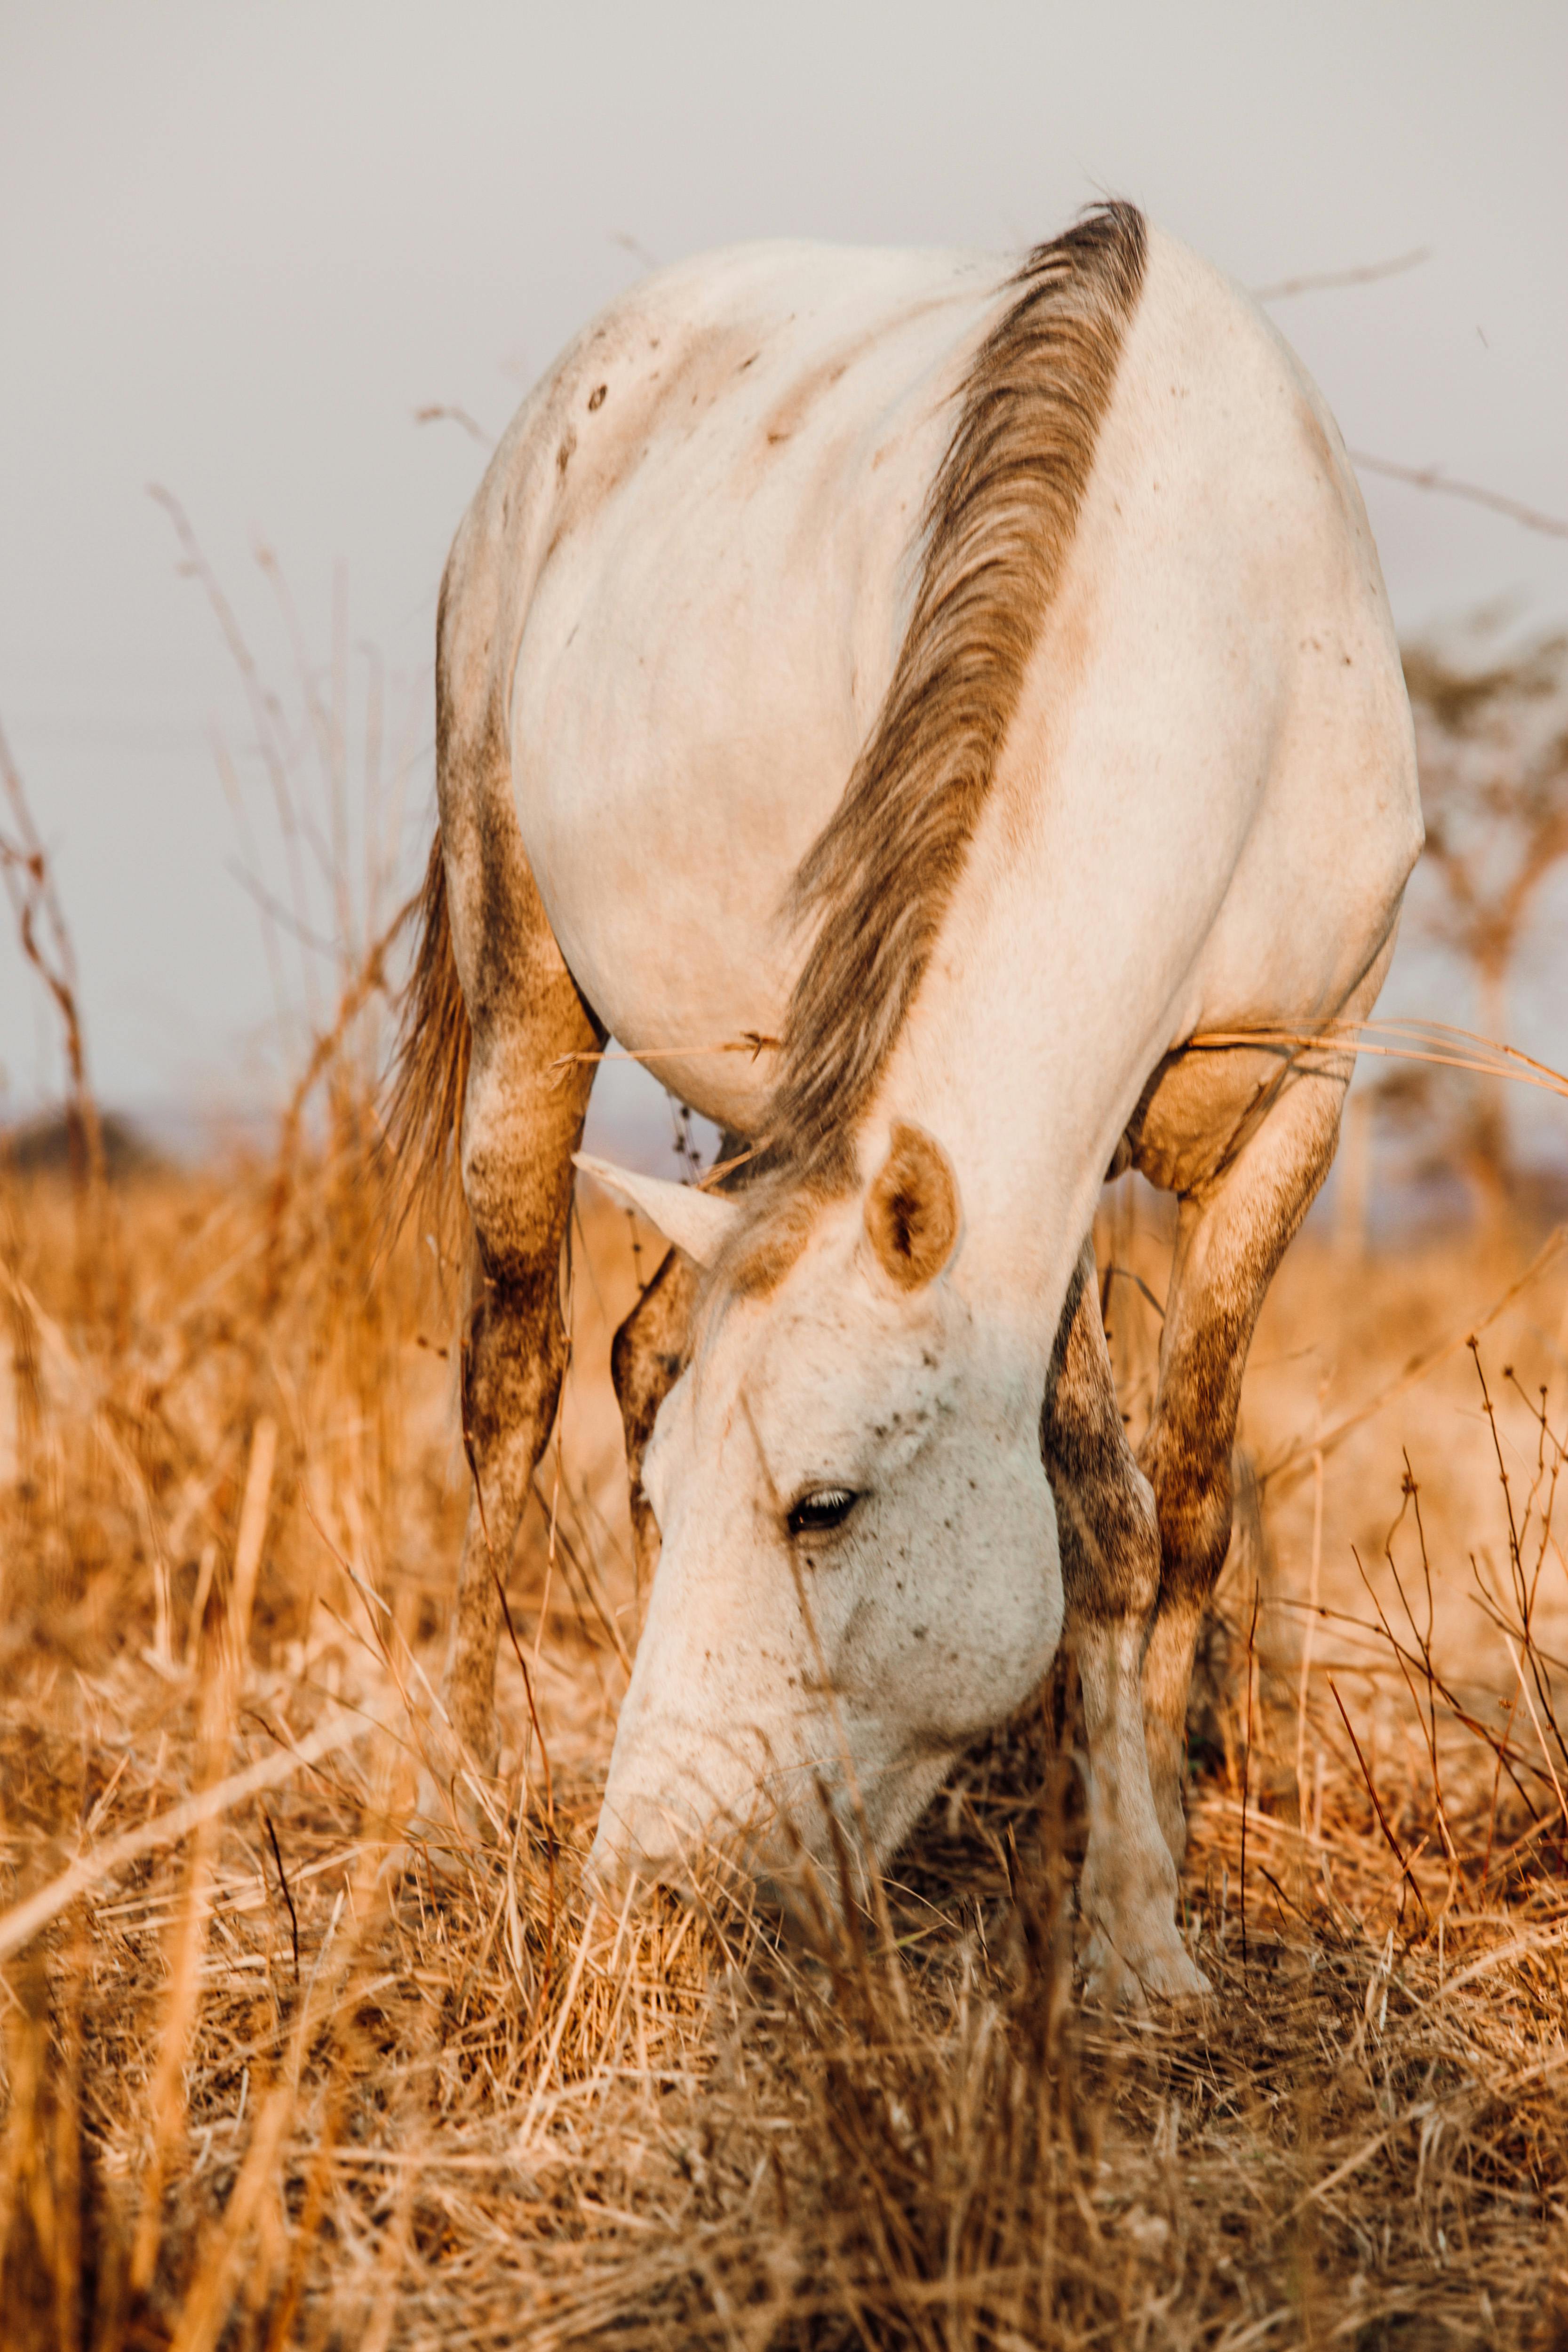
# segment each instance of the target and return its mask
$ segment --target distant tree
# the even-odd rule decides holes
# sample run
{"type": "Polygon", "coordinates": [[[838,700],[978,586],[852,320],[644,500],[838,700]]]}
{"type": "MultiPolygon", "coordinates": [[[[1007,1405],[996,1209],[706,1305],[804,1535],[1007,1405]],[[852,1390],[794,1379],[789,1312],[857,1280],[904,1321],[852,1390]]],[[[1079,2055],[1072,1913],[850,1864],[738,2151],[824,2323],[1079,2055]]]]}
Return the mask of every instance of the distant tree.
{"type": "MultiPolygon", "coordinates": [[[[1426,826],[1427,929],[1475,975],[1477,1027],[1496,1042],[1509,1042],[1509,986],[1540,890],[1568,852],[1568,635],[1547,635],[1489,662],[1476,656],[1497,625],[1484,620],[1476,626],[1466,656],[1427,642],[1406,650],[1403,662],[1415,724],[1421,790],[1426,826]]],[[[1510,1167],[1510,1140],[1506,1084],[1477,1079],[1468,1089],[1463,1135],[1464,1157],[1489,1207],[1500,1208],[1510,1167]]]]}

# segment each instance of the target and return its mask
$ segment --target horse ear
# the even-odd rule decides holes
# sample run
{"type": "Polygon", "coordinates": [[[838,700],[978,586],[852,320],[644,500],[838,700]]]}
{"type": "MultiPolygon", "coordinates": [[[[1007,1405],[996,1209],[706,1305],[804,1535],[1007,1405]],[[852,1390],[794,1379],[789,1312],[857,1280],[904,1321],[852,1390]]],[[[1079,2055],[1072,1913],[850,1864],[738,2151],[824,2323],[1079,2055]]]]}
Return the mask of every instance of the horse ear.
{"type": "Polygon", "coordinates": [[[889,1154],[868,1192],[864,1213],[865,1226],[879,1265],[899,1287],[911,1291],[929,1284],[950,1263],[960,1232],[960,1202],[955,1174],[942,1147],[927,1131],[908,1122],[894,1122],[889,1154]]]}
{"type": "Polygon", "coordinates": [[[713,1265],[742,1212],[739,1203],[728,1196],[700,1191],[691,1186],[626,1171],[590,1155],[574,1154],[574,1164],[648,1220],[666,1237],[705,1270],[713,1265]]]}

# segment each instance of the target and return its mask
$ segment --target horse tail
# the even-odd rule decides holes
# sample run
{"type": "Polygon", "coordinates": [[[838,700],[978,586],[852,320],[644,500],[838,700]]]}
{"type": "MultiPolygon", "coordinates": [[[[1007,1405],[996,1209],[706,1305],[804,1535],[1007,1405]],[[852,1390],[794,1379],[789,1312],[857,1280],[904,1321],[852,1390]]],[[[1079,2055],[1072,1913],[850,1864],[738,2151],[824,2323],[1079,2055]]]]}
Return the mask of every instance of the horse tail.
{"type": "Polygon", "coordinates": [[[472,1031],[454,954],[441,833],[437,826],[421,887],[410,908],[417,926],[414,960],[400,995],[398,1033],[390,1080],[386,1127],[393,1155],[396,1226],[413,1211],[422,1230],[432,1233],[443,1266],[466,1256],[471,1234],[459,1177],[460,1130],[471,1055],[472,1031]]]}

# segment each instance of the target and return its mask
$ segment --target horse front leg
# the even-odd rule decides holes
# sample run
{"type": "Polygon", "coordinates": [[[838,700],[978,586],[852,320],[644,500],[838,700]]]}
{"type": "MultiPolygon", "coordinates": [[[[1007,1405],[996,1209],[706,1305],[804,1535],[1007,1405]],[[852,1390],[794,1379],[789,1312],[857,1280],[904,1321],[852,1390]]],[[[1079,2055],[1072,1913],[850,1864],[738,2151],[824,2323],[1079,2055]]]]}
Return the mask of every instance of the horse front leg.
{"type": "MultiPolygon", "coordinates": [[[[679,1246],[670,1247],[635,1306],[615,1333],[611,1353],[612,1380],[622,1418],[627,1468],[639,1620],[646,1606],[661,1547],[660,1532],[642,1483],[642,1464],[660,1407],[686,1361],[691,1319],[702,1277],[702,1268],[679,1246]]],[[[721,1163],[742,1162],[750,1156],[746,1139],[727,1129],[721,1137],[719,1156],[721,1163]]]]}
{"type": "Polygon", "coordinates": [[[526,867],[510,877],[511,988],[488,991],[474,1006],[472,1053],[461,1127],[460,1175],[476,1240],[477,1272],[461,1354],[461,1427],[472,1488],[443,1685],[444,1701],[458,1743],[484,1772],[493,1771],[497,1755],[494,1685],[503,1588],[533,1474],[554,1422],[569,1349],[561,1300],[561,1271],[574,1186],[573,1157],[580,1139],[601,1038],[563,963],[526,867]]]}
{"type": "Polygon", "coordinates": [[[660,1531],[642,1484],[642,1464],[660,1406],[680,1372],[700,1270],[683,1251],[671,1246],[638,1301],[616,1330],[611,1350],[612,1379],[622,1418],[627,1466],[639,1621],[659,1558],[660,1531]]]}
{"type": "Polygon", "coordinates": [[[1326,1051],[1290,1070],[1264,1097],[1267,1107],[1214,1172],[1179,1195],[1178,1232],[1163,1328],[1155,1408],[1140,1458],[1152,1486],[1160,1535],[1159,1601],[1142,1664],[1143,1704],[1151,1783],[1164,1838],[1179,1868],[1185,1853],[1186,1824],[1183,1798],[1186,1711],[1196,1645],[1204,1612],[1226,1556],[1232,1531],[1232,1454],[1247,1350],[1268,1286],[1331,1163],[1352,1057],[1326,1051]]]}
{"type": "Polygon", "coordinates": [[[1065,1636],[1078,1664],[1089,1749],[1089,1837],[1079,1888],[1079,1913],[1089,1933],[1085,1955],[1090,1995],[1110,2005],[1201,1993],[1207,1986],[1184,1948],[1175,1925],[1176,1870],[1157,1815],[1149,1780],[1141,1678],[1146,1630],[1160,1591],[1160,1536],[1152,1491],[1132,1455],[1121,1418],[1100,1308],[1092,1239],[1080,1256],[1056,1341],[1042,1426],[1042,1454],[1056,1502],[1066,1614],[1065,1636]]]}

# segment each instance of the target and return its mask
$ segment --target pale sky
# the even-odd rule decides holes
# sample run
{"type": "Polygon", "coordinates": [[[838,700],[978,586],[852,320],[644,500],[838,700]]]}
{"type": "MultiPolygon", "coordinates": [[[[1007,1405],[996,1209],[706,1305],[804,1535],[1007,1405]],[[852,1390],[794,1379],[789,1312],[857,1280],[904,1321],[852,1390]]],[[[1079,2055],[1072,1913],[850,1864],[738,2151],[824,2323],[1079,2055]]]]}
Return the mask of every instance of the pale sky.
{"type": "MultiPolygon", "coordinates": [[[[0,4],[0,712],[28,786],[77,939],[90,1046],[102,1094],[135,1106],[265,1094],[271,995],[255,907],[231,869],[246,860],[282,888],[238,678],[147,484],[179,495],[270,677],[289,682],[288,646],[253,545],[275,549],[316,661],[330,657],[334,565],[345,567],[355,741],[371,647],[395,680],[416,753],[405,856],[416,863],[428,824],[429,657],[440,565],[485,454],[456,424],[415,425],[421,404],[459,404],[493,435],[563,341],[647,266],[752,236],[1021,247],[1102,193],[1121,194],[1249,286],[1430,251],[1403,275],[1280,301],[1273,312],[1321,383],[1352,448],[1477,483],[1568,517],[1568,17],[1559,0],[1270,5],[824,5],[559,8],[486,5],[33,5],[0,4]],[[211,748],[215,725],[232,749],[259,837],[243,850],[211,748]]],[[[1369,474],[1363,483],[1403,631],[1508,596],[1538,623],[1568,619],[1568,542],[1369,474]]],[[[0,937],[0,1118],[58,1083],[53,1034],[7,937],[0,937]]],[[[1521,1040],[1564,1045],[1539,988],[1521,1040]]]]}

